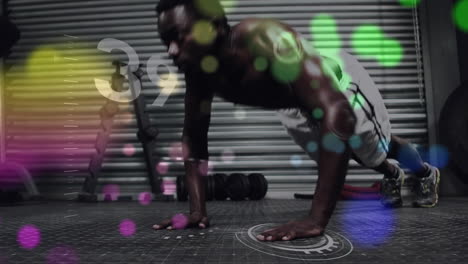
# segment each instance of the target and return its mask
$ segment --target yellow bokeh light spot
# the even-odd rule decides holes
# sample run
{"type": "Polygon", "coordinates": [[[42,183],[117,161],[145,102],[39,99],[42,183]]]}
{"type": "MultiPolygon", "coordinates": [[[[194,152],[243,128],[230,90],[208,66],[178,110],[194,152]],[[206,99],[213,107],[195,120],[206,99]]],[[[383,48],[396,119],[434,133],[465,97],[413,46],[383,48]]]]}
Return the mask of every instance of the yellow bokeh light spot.
{"type": "MultiPolygon", "coordinates": [[[[94,84],[94,78],[105,80],[110,79],[112,66],[109,54],[103,54],[98,51],[94,43],[76,42],[74,43],[53,43],[35,47],[28,55],[25,60],[23,70],[16,73],[20,76],[12,86],[22,87],[21,100],[26,100],[36,107],[48,107],[52,106],[60,107],[58,111],[68,111],[73,108],[73,114],[76,109],[68,106],[81,106],[85,101],[89,104],[96,104],[100,106],[105,103],[105,97],[102,96],[94,84]]],[[[31,109],[30,115],[39,115],[41,114],[31,109]]],[[[102,86],[107,89],[107,85],[103,83],[102,86]]],[[[75,113],[79,114],[79,110],[75,113]]]]}
{"type": "Polygon", "coordinates": [[[32,52],[28,59],[26,64],[26,68],[28,76],[50,75],[61,62],[61,55],[59,51],[49,46],[44,46],[32,52]]]}
{"type": "Polygon", "coordinates": [[[203,58],[201,62],[201,67],[204,72],[209,73],[213,73],[217,70],[219,65],[218,61],[214,56],[208,55],[203,58]]]}
{"type": "Polygon", "coordinates": [[[205,45],[211,44],[213,42],[217,35],[216,30],[213,25],[213,24],[206,20],[198,20],[194,25],[192,29],[192,33],[194,37],[195,41],[196,41],[200,44],[205,45]]]}

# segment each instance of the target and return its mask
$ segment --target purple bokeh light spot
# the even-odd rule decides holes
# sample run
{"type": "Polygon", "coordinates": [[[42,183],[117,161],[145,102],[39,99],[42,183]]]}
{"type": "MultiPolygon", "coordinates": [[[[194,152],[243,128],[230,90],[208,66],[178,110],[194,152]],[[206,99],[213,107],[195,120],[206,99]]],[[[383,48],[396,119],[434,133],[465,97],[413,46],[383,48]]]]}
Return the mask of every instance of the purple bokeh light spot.
{"type": "Polygon", "coordinates": [[[128,237],[134,235],[134,234],[136,231],[136,225],[132,220],[126,219],[124,220],[122,220],[119,226],[119,229],[122,236],[128,237]]]}
{"type": "Polygon", "coordinates": [[[26,225],[22,227],[21,228],[17,235],[17,240],[21,247],[22,247],[29,250],[33,249],[39,245],[41,239],[41,235],[40,231],[36,226],[32,225],[26,225]]]}
{"type": "Polygon", "coordinates": [[[213,166],[214,166],[212,161],[201,161],[199,165],[199,173],[203,176],[207,176],[213,172],[213,166]]]}
{"type": "Polygon", "coordinates": [[[182,161],[183,159],[188,157],[188,153],[183,152],[187,150],[187,149],[182,143],[178,142],[171,144],[171,145],[169,149],[169,156],[172,160],[177,161],[182,161]]]}
{"type": "Polygon", "coordinates": [[[147,192],[143,192],[139,194],[138,199],[140,204],[143,205],[149,205],[151,202],[152,198],[151,193],[147,192]]]}
{"type": "Polygon", "coordinates": [[[183,214],[177,214],[173,216],[171,220],[172,222],[172,227],[175,229],[183,229],[187,227],[189,221],[188,220],[187,216],[186,216],[183,214]]]}
{"type": "Polygon", "coordinates": [[[169,179],[163,179],[161,185],[161,189],[164,195],[171,195],[175,193],[176,193],[176,188],[177,188],[176,184],[173,180],[169,179]]]}
{"type": "Polygon", "coordinates": [[[67,246],[60,246],[54,248],[49,251],[46,260],[47,260],[47,264],[75,264],[79,263],[79,258],[76,253],[73,249],[67,246]]]}
{"type": "Polygon", "coordinates": [[[114,184],[110,184],[103,186],[102,192],[104,195],[104,200],[109,201],[116,201],[118,197],[120,194],[120,188],[118,185],[114,184]]]}
{"type": "Polygon", "coordinates": [[[123,154],[130,157],[131,156],[133,156],[136,152],[136,151],[135,147],[131,144],[125,144],[122,150],[123,154]]]}
{"type": "Polygon", "coordinates": [[[169,168],[169,164],[170,163],[162,161],[164,162],[159,162],[156,166],[156,170],[159,174],[163,175],[168,173],[169,168]]]}

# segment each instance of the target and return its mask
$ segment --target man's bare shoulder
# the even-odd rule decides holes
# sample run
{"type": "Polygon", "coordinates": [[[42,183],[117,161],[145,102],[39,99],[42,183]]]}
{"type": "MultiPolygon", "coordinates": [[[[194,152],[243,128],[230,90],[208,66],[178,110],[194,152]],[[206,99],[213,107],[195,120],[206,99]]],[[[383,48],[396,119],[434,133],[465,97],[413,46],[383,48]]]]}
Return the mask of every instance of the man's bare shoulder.
{"type": "Polygon", "coordinates": [[[253,55],[262,56],[272,59],[278,53],[295,51],[303,54],[304,51],[310,55],[316,54],[316,52],[309,41],[306,40],[290,26],[283,22],[278,20],[265,18],[249,18],[243,20],[232,28],[231,43],[236,48],[247,48],[253,55]]]}
{"type": "Polygon", "coordinates": [[[236,25],[232,29],[232,35],[235,40],[246,40],[255,35],[259,34],[264,35],[268,35],[268,37],[272,38],[276,37],[271,33],[278,32],[282,32],[286,31],[291,32],[296,32],[292,28],[282,22],[278,20],[265,18],[248,18],[241,21],[236,25]]]}

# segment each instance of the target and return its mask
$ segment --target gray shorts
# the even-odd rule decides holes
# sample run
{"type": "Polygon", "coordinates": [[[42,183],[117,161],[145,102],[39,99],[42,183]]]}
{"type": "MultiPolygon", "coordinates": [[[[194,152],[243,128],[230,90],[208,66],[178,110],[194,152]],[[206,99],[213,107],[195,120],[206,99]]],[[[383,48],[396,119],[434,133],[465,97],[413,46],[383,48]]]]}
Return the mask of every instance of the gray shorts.
{"type": "MultiPolygon", "coordinates": [[[[355,156],[365,165],[370,168],[378,166],[386,159],[391,135],[391,127],[387,110],[383,100],[375,84],[368,73],[358,61],[352,56],[344,52],[340,53],[342,63],[343,77],[340,82],[342,86],[348,88],[342,89],[343,93],[349,100],[354,110],[357,120],[354,136],[349,141],[350,145],[355,156]]],[[[301,148],[314,160],[318,161],[318,152],[317,147],[320,142],[320,124],[313,120],[310,114],[296,108],[278,110],[277,114],[288,133],[301,148]]]]}

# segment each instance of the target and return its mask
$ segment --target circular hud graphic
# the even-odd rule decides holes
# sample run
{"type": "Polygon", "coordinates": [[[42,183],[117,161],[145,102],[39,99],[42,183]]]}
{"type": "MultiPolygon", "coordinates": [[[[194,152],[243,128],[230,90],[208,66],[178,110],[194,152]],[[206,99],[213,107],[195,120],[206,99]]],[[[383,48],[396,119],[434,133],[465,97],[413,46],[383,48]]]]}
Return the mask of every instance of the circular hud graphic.
{"type": "Polygon", "coordinates": [[[278,225],[278,224],[267,223],[258,225],[248,228],[246,228],[241,232],[236,233],[236,238],[247,247],[266,254],[291,259],[314,261],[320,261],[338,259],[346,256],[352,252],[353,248],[352,244],[348,239],[341,235],[332,231],[327,230],[323,236],[303,239],[298,239],[291,241],[262,242],[257,240],[256,236],[265,230],[270,229],[278,225]]]}

